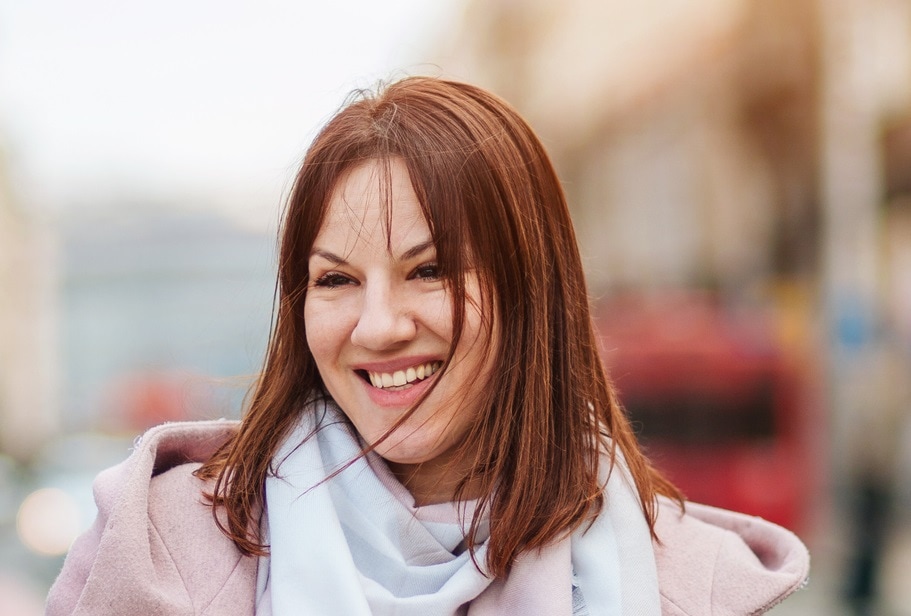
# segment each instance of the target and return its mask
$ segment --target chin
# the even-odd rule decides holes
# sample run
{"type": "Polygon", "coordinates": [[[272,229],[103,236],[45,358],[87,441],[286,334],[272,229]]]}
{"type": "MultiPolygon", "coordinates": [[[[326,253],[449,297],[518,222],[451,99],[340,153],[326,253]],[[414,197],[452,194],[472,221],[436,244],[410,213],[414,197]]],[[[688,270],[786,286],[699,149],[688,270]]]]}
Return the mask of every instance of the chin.
{"type": "MultiPolygon", "coordinates": [[[[424,445],[417,443],[390,443],[387,447],[385,443],[381,444],[376,450],[379,455],[388,462],[401,465],[416,465],[430,462],[443,457],[445,450],[438,447],[433,444],[424,445]]],[[[390,438],[390,440],[396,439],[394,434],[390,438]]]]}
{"type": "Polygon", "coordinates": [[[388,447],[379,447],[375,450],[382,458],[388,462],[401,465],[414,465],[421,464],[430,460],[433,456],[425,452],[414,451],[407,447],[403,447],[396,445],[388,447]]]}

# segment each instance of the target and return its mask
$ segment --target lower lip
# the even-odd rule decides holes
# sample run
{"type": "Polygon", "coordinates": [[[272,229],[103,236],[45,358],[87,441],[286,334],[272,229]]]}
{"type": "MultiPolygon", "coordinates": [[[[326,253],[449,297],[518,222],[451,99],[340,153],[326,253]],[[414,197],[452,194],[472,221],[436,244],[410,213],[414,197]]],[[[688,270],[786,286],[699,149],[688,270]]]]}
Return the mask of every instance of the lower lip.
{"type": "Polygon", "coordinates": [[[388,390],[375,387],[368,382],[358,377],[366,389],[368,395],[373,403],[379,406],[391,408],[405,408],[413,406],[427,390],[430,384],[435,379],[436,374],[422,380],[407,388],[398,390],[388,390]]]}

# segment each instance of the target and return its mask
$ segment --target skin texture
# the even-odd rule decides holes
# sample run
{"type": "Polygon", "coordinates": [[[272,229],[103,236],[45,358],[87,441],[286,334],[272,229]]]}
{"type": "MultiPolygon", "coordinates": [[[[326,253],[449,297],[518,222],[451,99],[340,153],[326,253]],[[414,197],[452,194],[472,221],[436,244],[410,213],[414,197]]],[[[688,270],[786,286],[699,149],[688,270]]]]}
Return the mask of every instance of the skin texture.
{"type": "Polygon", "coordinates": [[[308,344],[327,390],[366,442],[374,445],[394,473],[411,492],[418,505],[447,501],[470,463],[470,456],[456,457],[456,448],[479,413],[476,395],[487,382],[490,343],[480,309],[478,275],[470,271],[466,277],[467,300],[463,333],[449,365],[427,378],[401,387],[377,388],[365,378],[367,372],[390,374],[423,364],[443,365],[453,341],[452,297],[436,263],[436,252],[428,226],[402,160],[393,159],[388,166],[388,184],[381,164],[371,160],[354,167],[342,176],[330,199],[328,211],[309,257],[309,282],[304,314],[308,344]],[[402,425],[390,433],[396,422],[430,390],[428,397],[402,425]]]}

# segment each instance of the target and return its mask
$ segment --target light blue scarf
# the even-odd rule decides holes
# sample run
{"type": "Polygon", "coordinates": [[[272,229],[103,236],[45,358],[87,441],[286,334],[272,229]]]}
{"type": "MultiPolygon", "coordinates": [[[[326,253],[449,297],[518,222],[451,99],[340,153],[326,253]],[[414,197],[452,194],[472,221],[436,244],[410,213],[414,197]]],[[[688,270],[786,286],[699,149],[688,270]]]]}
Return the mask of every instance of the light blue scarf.
{"type": "MultiPolygon", "coordinates": [[[[267,532],[272,554],[259,562],[257,616],[340,614],[348,616],[545,615],[574,614],[574,597],[578,613],[600,616],[660,615],[656,570],[651,540],[639,503],[625,469],[618,463],[607,484],[606,507],[592,525],[542,550],[520,555],[507,579],[492,580],[478,570],[464,546],[464,521],[471,519],[473,503],[434,505],[416,508],[406,489],[394,479],[378,455],[359,457],[361,446],[342,413],[333,404],[320,402],[301,414],[301,420],[275,456],[279,474],[266,480],[267,532]],[[323,481],[326,476],[356,458],[355,462],[331,480],[323,481]]],[[[486,543],[476,549],[477,562],[484,568],[486,543]]]]}

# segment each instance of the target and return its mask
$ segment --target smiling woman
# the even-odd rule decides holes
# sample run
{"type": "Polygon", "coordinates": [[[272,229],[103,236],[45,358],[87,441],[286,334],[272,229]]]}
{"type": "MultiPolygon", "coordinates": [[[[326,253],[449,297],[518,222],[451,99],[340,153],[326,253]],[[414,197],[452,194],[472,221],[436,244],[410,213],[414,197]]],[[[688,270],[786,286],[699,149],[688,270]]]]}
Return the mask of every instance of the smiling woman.
{"type": "Polygon", "coordinates": [[[468,272],[463,282],[468,303],[457,346],[453,344],[452,292],[441,274],[432,235],[402,159],[393,158],[384,165],[376,159],[361,163],[342,176],[330,197],[325,221],[314,243],[309,263],[309,284],[304,312],[307,341],[327,392],[345,413],[361,437],[377,451],[419,504],[450,501],[456,481],[465,477],[468,469],[463,462],[459,468],[451,465],[469,427],[479,418],[480,392],[490,377],[492,340],[482,320],[477,272],[468,272]]]}
{"type": "Polygon", "coordinates": [[[474,86],[438,79],[409,77],[372,94],[360,92],[316,137],[297,176],[282,226],[277,314],[264,368],[240,425],[224,422],[167,425],[150,431],[129,461],[99,477],[97,525],[75,544],[49,599],[48,614],[124,613],[473,615],[755,614],[777,604],[806,580],[809,557],[797,537],[767,522],[683,501],[676,489],[651,468],[638,445],[601,364],[574,232],[559,181],[538,139],[520,116],[502,100],[474,86]]]}

